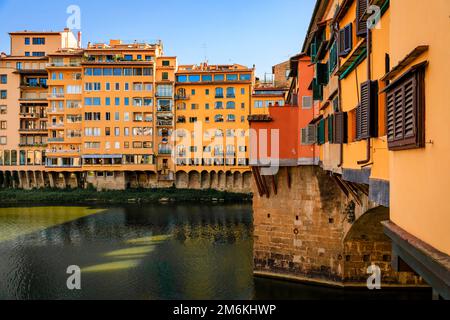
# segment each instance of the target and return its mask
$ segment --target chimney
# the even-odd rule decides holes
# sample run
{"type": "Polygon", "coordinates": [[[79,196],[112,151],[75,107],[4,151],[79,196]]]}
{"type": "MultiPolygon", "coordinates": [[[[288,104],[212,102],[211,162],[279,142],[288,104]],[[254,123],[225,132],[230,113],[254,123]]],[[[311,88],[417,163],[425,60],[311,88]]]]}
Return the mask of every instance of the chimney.
{"type": "Polygon", "coordinates": [[[78,43],[78,48],[82,48],[82,33],[80,30],[77,35],[78,35],[77,39],[78,43]]]}

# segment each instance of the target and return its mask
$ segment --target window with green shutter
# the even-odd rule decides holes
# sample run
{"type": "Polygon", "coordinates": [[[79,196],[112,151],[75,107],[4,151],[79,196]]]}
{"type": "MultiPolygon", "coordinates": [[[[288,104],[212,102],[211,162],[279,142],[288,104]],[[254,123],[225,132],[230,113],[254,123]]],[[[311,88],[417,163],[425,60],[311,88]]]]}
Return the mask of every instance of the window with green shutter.
{"type": "Polygon", "coordinates": [[[329,81],[328,64],[329,63],[317,63],[316,66],[316,75],[318,83],[322,85],[327,85],[329,81]]]}
{"type": "Polygon", "coordinates": [[[323,98],[323,89],[322,85],[319,84],[316,78],[314,79],[313,80],[313,100],[315,101],[322,100],[323,98]]]}
{"type": "Polygon", "coordinates": [[[322,119],[319,123],[317,127],[317,142],[319,145],[323,145],[325,142],[325,119],[322,119]]]}

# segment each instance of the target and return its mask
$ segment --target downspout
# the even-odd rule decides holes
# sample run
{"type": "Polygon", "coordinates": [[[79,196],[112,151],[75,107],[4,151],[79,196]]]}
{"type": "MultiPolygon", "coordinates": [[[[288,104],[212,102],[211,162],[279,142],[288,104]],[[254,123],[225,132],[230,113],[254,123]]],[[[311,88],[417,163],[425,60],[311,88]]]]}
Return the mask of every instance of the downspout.
{"type": "MultiPolygon", "coordinates": [[[[344,141],[341,141],[340,146],[340,158],[338,166],[338,168],[342,168],[344,161],[344,141]]],[[[341,105],[342,101],[342,97],[341,82],[339,78],[338,79],[338,95],[340,110],[342,113],[342,109],[341,105]]],[[[338,41],[338,37],[339,31],[338,24],[337,21],[334,27],[335,37],[336,44],[338,41]]],[[[339,70],[341,66],[341,61],[339,57],[339,55],[337,61],[338,59],[337,69],[339,70]]]]}
{"type": "MultiPolygon", "coordinates": [[[[367,69],[368,81],[372,80],[371,79],[371,30],[368,26],[367,29],[367,69]]],[[[367,141],[367,155],[365,160],[359,161],[356,163],[359,165],[368,165],[371,160],[371,139],[370,135],[367,141]]]]}

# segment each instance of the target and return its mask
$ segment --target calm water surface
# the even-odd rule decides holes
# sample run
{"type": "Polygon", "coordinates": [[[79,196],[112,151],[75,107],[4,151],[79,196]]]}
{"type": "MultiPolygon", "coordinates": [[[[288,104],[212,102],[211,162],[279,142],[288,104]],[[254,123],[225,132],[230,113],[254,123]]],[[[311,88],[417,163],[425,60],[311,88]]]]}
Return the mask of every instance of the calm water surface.
{"type": "Polygon", "coordinates": [[[385,292],[375,294],[365,291],[354,292],[335,290],[261,279],[254,279],[252,273],[252,256],[253,234],[251,206],[244,205],[218,206],[175,206],[145,205],[108,208],[94,207],[30,207],[0,208],[0,299],[315,299],[372,298],[404,299],[409,298],[429,298],[429,291],[385,292]],[[82,270],[82,291],[68,291],[66,284],[67,276],[66,271],[70,265],[78,265],[82,270]]]}

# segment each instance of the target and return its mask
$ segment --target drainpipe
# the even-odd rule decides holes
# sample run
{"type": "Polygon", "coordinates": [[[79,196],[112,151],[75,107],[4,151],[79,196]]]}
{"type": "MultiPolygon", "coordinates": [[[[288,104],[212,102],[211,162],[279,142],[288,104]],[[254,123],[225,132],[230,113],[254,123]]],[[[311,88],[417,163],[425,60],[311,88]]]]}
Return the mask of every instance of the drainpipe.
{"type": "MultiPolygon", "coordinates": [[[[371,30],[368,26],[367,31],[367,69],[368,81],[372,80],[371,79],[371,30]]],[[[365,160],[359,161],[356,163],[359,165],[366,165],[370,162],[371,158],[371,138],[370,136],[367,140],[367,155],[365,160]]]]}
{"type": "MultiPolygon", "coordinates": [[[[338,168],[341,168],[343,166],[344,160],[344,145],[343,140],[340,144],[340,158],[338,166],[338,168]]],[[[338,93],[339,105],[341,105],[342,99],[341,81],[338,78],[338,93]]],[[[335,35],[335,39],[336,43],[338,42],[338,38],[339,30],[338,23],[336,23],[334,27],[335,35]]],[[[339,57],[338,58],[338,63],[337,68],[338,70],[341,66],[341,62],[339,57]]],[[[342,108],[339,109],[341,109],[340,111],[342,112],[342,108]]]]}

